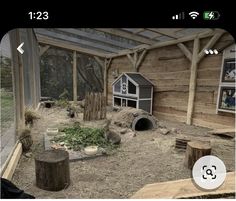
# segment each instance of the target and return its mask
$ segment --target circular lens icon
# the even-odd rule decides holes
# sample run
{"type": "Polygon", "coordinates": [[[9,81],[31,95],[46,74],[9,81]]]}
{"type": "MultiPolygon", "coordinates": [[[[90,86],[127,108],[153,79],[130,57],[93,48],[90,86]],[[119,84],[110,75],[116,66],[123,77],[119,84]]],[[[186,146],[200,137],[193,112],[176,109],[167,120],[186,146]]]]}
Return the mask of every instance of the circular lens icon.
{"type": "Polygon", "coordinates": [[[198,186],[204,189],[208,190],[212,190],[217,188],[222,185],[226,177],[226,168],[222,160],[215,156],[209,155],[207,156],[202,157],[196,161],[193,167],[192,172],[193,179],[198,186]]]}

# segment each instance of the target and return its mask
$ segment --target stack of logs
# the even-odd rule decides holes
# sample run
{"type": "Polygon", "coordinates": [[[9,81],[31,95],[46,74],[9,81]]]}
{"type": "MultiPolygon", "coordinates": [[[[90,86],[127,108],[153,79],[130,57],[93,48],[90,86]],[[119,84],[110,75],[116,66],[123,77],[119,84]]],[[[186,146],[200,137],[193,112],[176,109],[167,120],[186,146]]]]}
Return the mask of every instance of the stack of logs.
{"type": "Polygon", "coordinates": [[[98,120],[105,119],[106,117],[106,100],[102,93],[96,93],[90,92],[92,93],[87,93],[85,97],[85,102],[84,109],[83,120],[85,121],[98,120]]]}

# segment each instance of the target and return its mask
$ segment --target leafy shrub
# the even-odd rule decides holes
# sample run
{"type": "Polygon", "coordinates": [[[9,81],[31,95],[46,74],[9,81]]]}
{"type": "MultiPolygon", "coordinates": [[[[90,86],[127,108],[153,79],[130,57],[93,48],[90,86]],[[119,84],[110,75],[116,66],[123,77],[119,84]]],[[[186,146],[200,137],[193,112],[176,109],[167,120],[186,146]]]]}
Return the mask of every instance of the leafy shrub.
{"type": "Polygon", "coordinates": [[[25,124],[28,125],[33,125],[34,121],[37,119],[39,119],[39,117],[32,109],[28,108],[26,108],[25,111],[25,124]]]}

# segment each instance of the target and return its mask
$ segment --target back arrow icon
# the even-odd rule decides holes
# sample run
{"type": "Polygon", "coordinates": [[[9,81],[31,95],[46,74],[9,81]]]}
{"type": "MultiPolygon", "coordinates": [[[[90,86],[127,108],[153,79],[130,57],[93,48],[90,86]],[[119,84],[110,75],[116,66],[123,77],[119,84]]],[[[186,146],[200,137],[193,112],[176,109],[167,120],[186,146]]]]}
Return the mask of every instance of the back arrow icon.
{"type": "Polygon", "coordinates": [[[23,51],[22,47],[24,44],[24,42],[23,42],[18,46],[17,50],[22,54],[24,53],[24,49],[23,51]]]}

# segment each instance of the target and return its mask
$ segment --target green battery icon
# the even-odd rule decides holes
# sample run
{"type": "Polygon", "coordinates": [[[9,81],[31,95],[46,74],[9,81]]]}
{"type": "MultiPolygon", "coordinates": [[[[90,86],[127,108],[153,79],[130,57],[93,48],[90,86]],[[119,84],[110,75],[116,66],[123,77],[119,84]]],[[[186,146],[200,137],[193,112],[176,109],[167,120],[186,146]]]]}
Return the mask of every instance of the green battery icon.
{"type": "Polygon", "coordinates": [[[203,14],[203,19],[206,20],[218,20],[220,16],[219,12],[217,11],[204,11],[203,14]]]}

